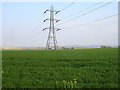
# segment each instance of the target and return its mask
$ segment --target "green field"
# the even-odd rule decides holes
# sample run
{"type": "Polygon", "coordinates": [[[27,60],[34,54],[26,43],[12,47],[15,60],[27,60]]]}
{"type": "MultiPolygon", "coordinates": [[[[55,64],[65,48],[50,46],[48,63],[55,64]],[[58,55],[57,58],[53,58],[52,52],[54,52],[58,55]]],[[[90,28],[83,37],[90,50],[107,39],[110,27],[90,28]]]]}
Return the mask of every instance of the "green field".
{"type": "Polygon", "coordinates": [[[103,48],[99,49],[88,49],[68,50],[46,51],[45,50],[41,51],[37,50],[11,51],[2,51],[3,55],[3,59],[2,63],[3,67],[2,84],[3,88],[117,88],[118,72],[118,49],[116,48],[107,48],[101,49],[103,48]]]}

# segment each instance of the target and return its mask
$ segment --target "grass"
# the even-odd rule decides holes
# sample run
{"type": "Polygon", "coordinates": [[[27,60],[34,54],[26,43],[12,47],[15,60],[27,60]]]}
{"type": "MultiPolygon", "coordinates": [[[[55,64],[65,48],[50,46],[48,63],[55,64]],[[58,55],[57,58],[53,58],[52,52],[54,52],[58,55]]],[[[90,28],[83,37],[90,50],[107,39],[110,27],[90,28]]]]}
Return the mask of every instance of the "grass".
{"type": "Polygon", "coordinates": [[[3,71],[2,84],[3,88],[115,88],[119,85],[117,85],[118,74],[118,49],[116,48],[106,48],[102,49],[88,49],[68,50],[46,51],[45,50],[41,51],[36,50],[36,51],[32,50],[20,51],[2,51],[3,55],[3,64],[3,71]]]}

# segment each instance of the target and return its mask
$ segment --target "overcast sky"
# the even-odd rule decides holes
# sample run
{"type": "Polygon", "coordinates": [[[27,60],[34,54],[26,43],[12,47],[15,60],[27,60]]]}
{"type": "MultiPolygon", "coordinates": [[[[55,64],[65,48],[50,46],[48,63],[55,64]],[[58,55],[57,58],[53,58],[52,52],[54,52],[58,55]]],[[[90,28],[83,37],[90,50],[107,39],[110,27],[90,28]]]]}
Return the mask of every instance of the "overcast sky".
{"type": "MultiPolygon", "coordinates": [[[[108,2],[75,2],[70,6],[68,8],[64,9],[67,6],[71,4],[71,2],[3,2],[5,3],[0,3],[0,12],[2,9],[2,16],[0,16],[0,20],[2,24],[0,27],[2,31],[2,41],[3,47],[22,47],[20,46],[29,47],[45,47],[46,45],[47,38],[48,34],[48,30],[42,31],[43,28],[48,27],[49,27],[49,23],[48,21],[44,23],[43,22],[44,19],[49,18],[49,11],[45,14],[42,13],[47,9],[50,9],[51,4],[53,4],[55,10],[64,10],[54,16],[56,19],[60,19],[60,23],[59,21],[54,27],[61,28],[61,31],[56,32],[56,36],[57,40],[59,46],[80,45],[117,45],[118,43],[118,16],[114,16],[110,18],[105,19],[104,18],[114,15],[118,14],[118,2],[113,2],[108,4],[107,4],[108,2]],[[95,8],[102,6],[103,5],[106,4],[108,5],[106,5],[98,9],[95,8]],[[95,21],[100,19],[103,19],[97,22],[94,22],[95,21]],[[89,12],[91,13],[89,13],[84,15],[83,14],[89,12]],[[87,22],[92,22],[92,23],[87,24],[87,22]],[[84,16],[78,17],[80,15],[84,16]],[[78,18],[73,18],[76,17],[78,18]],[[78,25],[80,26],[75,26],[78,25]]],[[[76,0],[71,0],[74,1],[76,0]]]]}

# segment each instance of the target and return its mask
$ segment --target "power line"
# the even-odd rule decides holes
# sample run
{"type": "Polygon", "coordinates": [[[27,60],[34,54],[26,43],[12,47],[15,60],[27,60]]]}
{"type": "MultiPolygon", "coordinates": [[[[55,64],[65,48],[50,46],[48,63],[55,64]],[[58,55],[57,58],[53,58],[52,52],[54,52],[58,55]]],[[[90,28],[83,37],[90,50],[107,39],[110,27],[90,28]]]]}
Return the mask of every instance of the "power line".
{"type": "MultiPolygon", "coordinates": [[[[28,33],[31,33],[35,31],[37,27],[38,29],[38,27],[37,25],[35,28],[31,29],[32,30],[28,33]]],[[[44,23],[39,23],[39,25],[42,25],[44,23]]]]}
{"type": "Polygon", "coordinates": [[[76,0],[74,1],[59,11],[64,11],[66,9],[71,6],[79,0],[76,0]]]}
{"type": "Polygon", "coordinates": [[[41,34],[43,31],[39,31],[41,32],[35,34],[31,36],[31,38],[35,37],[41,34]]]}
{"type": "MultiPolygon", "coordinates": [[[[33,33],[31,37],[28,37],[27,36],[26,41],[28,41],[32,39],[30,38],[34,39],[32,38],[39,36],[43,31],[41,29],[41,31],[34,34],[33,33]]],[[[23,38],[25,38],[23,40],[26,38],[22,37],[23,38]]]]}
{"type": "MultiPolygon", "coordinates": [[[[30,30],[29,32],[26,32],[24,31],[24,33],[21,34],[25,34],[27,37],[31,35],[31,33],[35,32],[36,28],[38,28],[38,26],[33,28],[34,25],[41,19],[42,16],[43,16],[43,14],[41,14],[41,16],[40,16],[26,29],[26,31],[30,30]],[[30,29],[31,29],[31,30],[30,29]]],[[[43,25],[43,22],[39,23],[39,25],[43,25]]],[[[21,37],[20,39],[25,37],[21,37]]],[[[21,35],[22,36],[22,35],[21,35]]]]}
{"type": "MultiPolygon", "coordinates": [[[[42,18],[43,14],[37,18],[30,26],[25,29],[26,31],[30,30],[32,30],[27,33],[27,34],[31,33],[35,30],[32,29],[34,25],[36,25],[37,22],[42,18]]],[[[25,31],[21,34],[26,34],[25,31]]],[[[41,24],[42,24],[42,23],[41,22],[41,24]]]]}
{"type": "MultiPolygon", "coordinates": [[[[20,37],[19,39],[25,38],[24,39],[26,38],[27,39],[31,38],[31,34],[32,32],[32,37],[37,35],[37,33],[35,34],[34,35],[33,30],[35,33],[35,30],[39,27],[37,26],[36,28],[32,29],[32,31],[28,33],[26,33],[26,37],[20,37]]],[[[21,36],[22,36],[22,35],[21,34],[21,36]]]]}
{"type": "Polygon", "coordinates": [[[120,14],[116,14],[103,18],[92,21],[80,24],[68,27],[64,27],[67,28],[71,28],[79,26],[88,24],[93,23],[107,19],[120,15],[120,14]]]}
{"type": "Polygon", "coordinates": [[[59,25],[67,23],[70,21],[75,20],[73,19],[78,19],[79,17],[84,16],[94,11],[103,7],[112,3],[113,2],[109,2],[107,3],[102,5],[96,8],[82,14],[78,16],[72,18],[68,20],[67,20],[64,22],[60,24],[57,25],[59,25]]]}
{"type": "MultiPolygon", "coordinates": [[[[34,38],[40,35],[43,31],[40,32],[35,34],[32,37],[28,38],[27,39],[25,43],[29,43],[29,41],[31,41],[34,38]]],[[[33,40],[33,41],[36,41],[36,40],[33,40]]],[[[24,42],[21,42],[24,43],[24,42]]],[[[39,40],[37,39],[37,40],[39,40]]]]}
{"type": "MultiPolygon", "coordinates": [[[[103,20],[113,17],[119,15],[118,13],[117,15],[113,15],[100,19],[95,20],[90,22],[85,23],[76,25],[74,26],[68,27],[64,27],[66,28],[77,27],[75,26],[85,25],[91,23],[97,22],[103,20]]],[[[92,10],[88,11],[81,15],[83,16],[88,14],[98,9],[111,3],[113,2],[109,2],[109,3],[103,5],[92,10]]],[[[66,9],[75,3],[74,1],[74,3],[72,1],[71,5],[69,4],[65,9],[64,7],[62,11],[66,9]]],[[[35,37],[41,34],[42,32],[42,31],[39,33],[35,33],[37,34],[32,35],[32,37],[35,37]]],[[[34,21],[34,23],[30,26],[32,26],[36,23],[34,21]]],[[[102,2],[95,4],[97,5],[101,3],[102,2]]],[[[29,33],[33,32],[33,30],[30,32],[29,33]]],[[[95,5],[91,6],[91,7],[95,7],[93,6],[95,5]]],[[[80,15],[81,16],[76,16],[78,17],[82,16],[80,15]]],[[[90,8],[89,6],[88,10],[90,8]]],[[[85,11],[87,9],[86,7],[85,11]]],[[[41,18],[40,16],[39,20],[41,18]]],[[[38,20],[37,18],[36,22],[38,20]]],[[[75,16],[74,18],[76,19],[75,16]]],[[[42,15],[41,14],[41,16],[42,16],[42,15]]],[[[73,18],[72,17],[72,19],[73,19],[73,18]]],[[[70,20],[71,20],[71,19],[70,18],[70,20]]],[[[30,27],[30,29],[31,29],[31,28],[30,27]]],[[[34,31],[35,31],[35,30],[34,29],[34,31]]]]}
{"type": "Polygon", "coordinates": [[[73,14],[63,18],[64,19],[72,17],[75,15],[85,11],[89,9],[98,5],[102,3],[103,2],[99,2],[99,3],[94,4],[86,8],[76,12],[73,14]]]}

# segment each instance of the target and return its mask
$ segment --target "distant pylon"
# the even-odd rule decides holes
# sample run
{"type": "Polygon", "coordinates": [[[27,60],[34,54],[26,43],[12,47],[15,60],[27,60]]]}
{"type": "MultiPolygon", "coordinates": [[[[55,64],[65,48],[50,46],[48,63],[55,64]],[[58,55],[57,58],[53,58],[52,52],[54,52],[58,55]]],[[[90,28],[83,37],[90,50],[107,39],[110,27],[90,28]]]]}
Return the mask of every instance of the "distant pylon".
{"type": "Polygon", "coordinates": [[[13,48],[14,46],[15,33],[14,27],[13,29],[12,27],[11,31],[10,35],[11,33],[10,38],[10,46],[9,47],[13,48]]]}
{"type": "Polygon", "coordinates": [[[50,26],[48,28],[44,28],[43,31],[46,29],[49,29],[48,37],[46,45],[46,49],[49,50],[51,49],[56,50],[58,49],[57,41],[56,37],[56,33],[54,32],[61,30],[59,29],[54,27],[54,23],[56,23],[61,20],[54,19],[54,14],[56,14],[61,11],[56,11],[54,10],[52,4],[50,10],[47,10],[43,13],[47,13],[45,12],[50,11],[50,18],[49,19],[45,19],[44,22],[48,20],[50,21],[50,26]]]}

